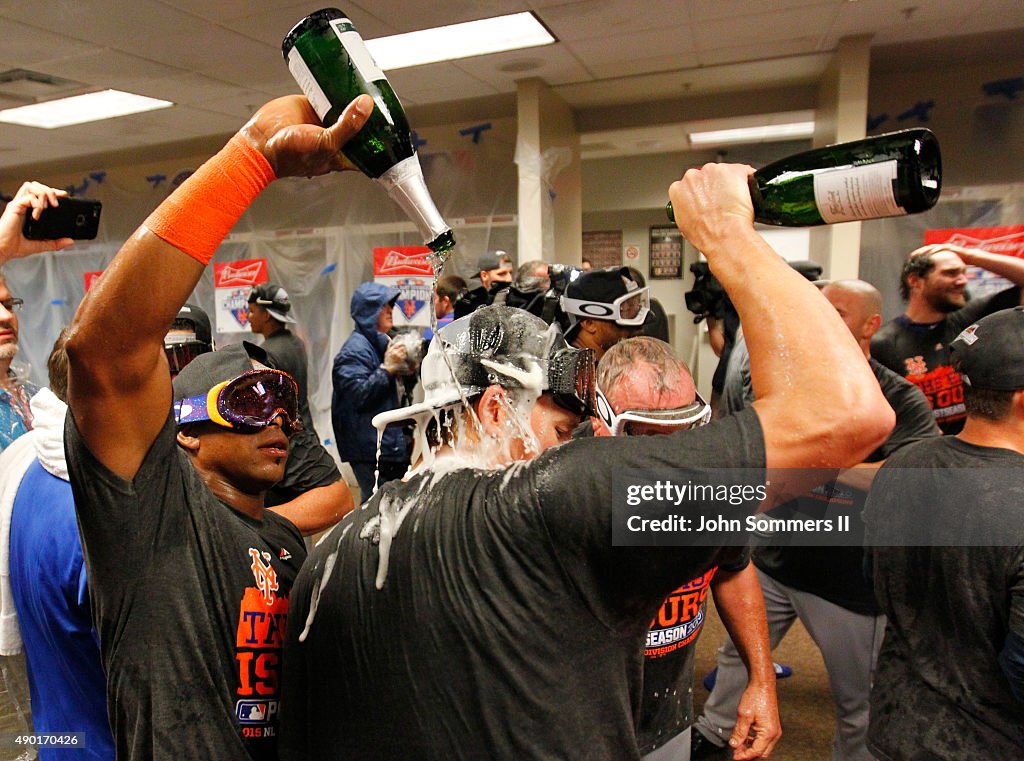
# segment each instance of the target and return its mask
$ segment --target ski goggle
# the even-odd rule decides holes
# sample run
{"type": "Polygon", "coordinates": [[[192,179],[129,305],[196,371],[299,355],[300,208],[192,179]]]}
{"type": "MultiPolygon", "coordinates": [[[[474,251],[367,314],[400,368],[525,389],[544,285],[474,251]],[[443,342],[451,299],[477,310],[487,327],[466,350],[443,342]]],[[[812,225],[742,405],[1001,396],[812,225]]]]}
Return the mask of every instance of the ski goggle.
{"type": "Polygon", "coordinates": [[[573,347],[564,347],[553,352],[549,358],[548,367],[548,390],[558,405],[576,414],[583,416],[591,414],[595,408],[596,376],[594,353],[593,349],[581,349],[573,347]]]}
{"type": "Polygon", "coordinates": [[[616,414],[599,386],[595,391],[597,415],[608,429],[612,436],[627,435],[638,435],[633,424],[650,425],[681,430],[703,426],[710,421],[712,413],[711,407],[698,393],[693,403],[681,407],[666,409],[628,409],[616,414]]]}
{"type": "Polygon", "coordinates": [[[187,365],[197,357],[213,350],[212,344],[196,340],[194,335],[180,340],[169,340],[165,339],[164,348],[172,377],[177,375],[187,365]]]}
{"type": "Polygon", "coordinates": [[[205,393],[177,401],[174,405],[175,420],[178,426],[189,423],[209,420],[219,425],[244,432],[251,433],[271,425],[280,414],[286,418],[284,429],[288,435],[302,429],[298,414],[297,384],[286,372],[270,369],[254,369],[235,378],[218,384],[205,393]]]}
{"type": "Polygon", "coordinates": [[[622,326],[639,326],[643,324],[650,310],[649,288],[645,287],[632,290],[615,299],[612,303],[597,302],[561,296],[561,306],[564,311],[582,318],[586,318],[613,321],[622,326]]]}

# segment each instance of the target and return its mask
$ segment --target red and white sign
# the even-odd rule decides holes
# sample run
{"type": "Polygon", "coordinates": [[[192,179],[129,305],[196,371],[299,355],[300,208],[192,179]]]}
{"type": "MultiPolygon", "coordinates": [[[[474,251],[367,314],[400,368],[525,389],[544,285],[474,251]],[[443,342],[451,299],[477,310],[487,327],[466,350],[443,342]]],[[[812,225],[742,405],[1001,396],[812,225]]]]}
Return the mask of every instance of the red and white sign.
{"type": "Polygon", "coordinates": [[[396,247],[374,248],[374,270],[375,278],[382,276],[401,276],[416,275],[433,277],[433,269],[427,257],[432,251],[424,246],[398,246],[396,247]]]}
{"type": "Polygon", "coordinates": [[[394,309],[394,323],[396,327],[429,327],[433,292],[433,268],[427,257],[432,251],[426,246],[398,246],[374,249],[374,273],[376,282],[399,289],[401,293],[394,309]]]}
{"type": "Polygon", "coordinates": [[[221,333],[248,332],[248,299],[251,288],[269,281],[266,259],[256,259],[214,264],[214,273],[216,330],[221,333]]]}
{"type": "Polygon", "coordinates": [[[94,286],[96,282],[103,273],[101,270],[97,272],[87,272],[83,275],[85,291],[88,292],[94,286]]]}
{"type": "MultiPolygon", "coordinates": [[[[1024,257],[1024,225],[1015,225],[983,228],[962,228],[931,230],[925,232],[924,240],[925,244],[947,243],[968,248],[975,248],[990,253],[1020,257],[1024,257]]],[[[973,296],[984,296],[997,292],[1011,286],[1010,281],[974,266],[968,268],[968,276],[971,280],[969,288],[973,296]]]]}
{"type": "Polygon", "coordinates": [[[640,255],[640,251],[639,246],[630,244],[626,246],[624,250],[626,260],[637,260],[640,255]]]}

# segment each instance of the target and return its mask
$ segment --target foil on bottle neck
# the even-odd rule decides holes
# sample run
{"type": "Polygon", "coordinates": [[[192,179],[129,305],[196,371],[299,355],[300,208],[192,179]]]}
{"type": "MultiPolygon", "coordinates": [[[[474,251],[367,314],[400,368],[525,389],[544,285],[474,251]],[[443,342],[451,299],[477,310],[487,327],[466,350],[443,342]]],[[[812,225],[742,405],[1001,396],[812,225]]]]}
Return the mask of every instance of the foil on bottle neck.
{"type": "Polygon", "coordinates": [[[410,219],[416,224],[426,243],[431,243],[450,230],[438,211],[426,186],[418,156],[414,155],[397,163],[376,179],[385,189],[390,197],[402,208],[410,219]]]}

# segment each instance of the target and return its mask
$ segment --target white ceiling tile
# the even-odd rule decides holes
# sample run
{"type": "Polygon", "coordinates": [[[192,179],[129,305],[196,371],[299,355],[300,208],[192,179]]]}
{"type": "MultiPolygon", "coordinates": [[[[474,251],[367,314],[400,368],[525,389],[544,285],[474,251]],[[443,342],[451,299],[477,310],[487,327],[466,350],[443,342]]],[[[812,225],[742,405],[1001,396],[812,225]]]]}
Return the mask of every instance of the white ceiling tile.
{"type": "Polygon", "coordinates": [[[587,39],[598,39],[611,40],[620,35],[625,35],[640,31],[662,29],[686,24],[687,20],[678,0],[646,0],[639,9],[634,0],[584,0],[586,1],[546,8],[538,14],[551,31],[561,40],[573,41],[587,39]]]}
{"type": "Polygon", "coordinates": [[[0,17],[0,39],[2,39],[3,59],[7,64],[6,68],[23,68],[31,70],[42,62],[55,61],[67,57],[92,52],[95,48],[92,44],[5,18],[0,17]]]}
{"type": "Polygon", "coordinates": [[[552,86],[571,82],[588,81],[593,78],[564,45],[556,44],[537,48],[493,54],[455,61],[450,64],[479,79],[490,83],[500,92],[513,92],[516,88],[516,80],[526,78],[540,78],[552,86]]]}
{"type": "Polygon", "coordinates": [[[692,21],[704,21],[714,19],[730,19],[756,15],[772,14],[797,9],[830,8],[836,11],[840,6],[848,4],[849,0],[687,0],[687,7],[692,21]]]}
{"type": "Polygon", "coordinates": [[[52,62],[42,62],[34,66],[33,70],[60,77],[76,80],[98,88],[112,88],[135,92],[144,82],[182,74],[183,70],[114,50],[94,48],[91,52],[77,55],[52,62]]]}
{"type": "Polygon", "coordinates": [[[815,54],[820,52],[817,37],[805,37],[795,39],[774,41],[761,44],[747,44],[742,46],[725,48],[717,48],[701,52],[697,55],[701,66],[716,66],[741,61],[758,61],[809,54],[815,54]]]}
{"type": "Polygon", "coordinates": [[[697,65],[698,61],[689,27],[671,27],[628,34],[616,35],[603,39],[568,41],[562,44],[597,78],[609,78],[649,72],[688,68],[697,65]]]}
{"type": "MultiPolygon", "coordinates": [[[[780,11],[769,14],[743,14],[733,17],[698,21],[694,23],[693,34],[699,52],[723,48],[737,48],[748,44],[765,45],[773,42],[822,35],[830,28],[835,12],[834,6],[817,5],[780,11]]],[[[742,60],[748,60],[746,56],[742,60]]]]}

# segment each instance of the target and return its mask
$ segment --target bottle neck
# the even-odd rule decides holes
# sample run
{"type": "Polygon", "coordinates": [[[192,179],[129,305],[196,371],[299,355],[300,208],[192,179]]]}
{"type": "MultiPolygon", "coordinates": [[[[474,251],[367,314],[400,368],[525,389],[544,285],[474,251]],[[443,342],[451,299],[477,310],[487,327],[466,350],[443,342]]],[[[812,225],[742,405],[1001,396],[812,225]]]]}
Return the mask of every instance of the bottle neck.
{"type": "Polygon", "coordinates": [[[434,242],[450,229],[439,213],[426,186],[418,156],[414,155],[395,164],[377,179],[390,196],[416,225],[426,242],[434,242]]]}

